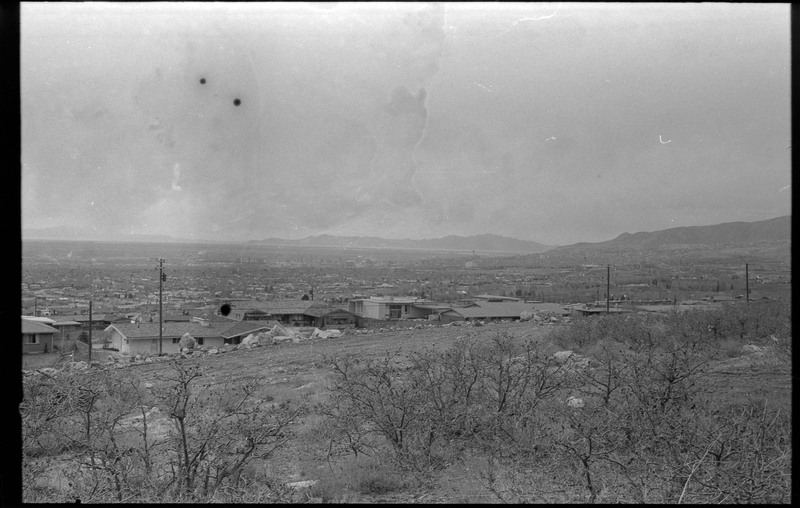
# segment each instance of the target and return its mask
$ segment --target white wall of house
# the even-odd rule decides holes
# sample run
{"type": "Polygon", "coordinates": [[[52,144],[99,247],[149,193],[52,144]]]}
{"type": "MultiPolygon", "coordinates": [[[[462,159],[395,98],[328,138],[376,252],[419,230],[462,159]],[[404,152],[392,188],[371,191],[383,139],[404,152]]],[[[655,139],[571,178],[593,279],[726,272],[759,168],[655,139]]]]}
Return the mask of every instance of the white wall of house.
{"type": "Polygon", "coordinates": [[[371,298],[370,299],[358,300],[350,302],[348,310],[353,313],[364,317],[383,320],[390,319],[409,319],[417,317],[422,317],[419,309],[415,309],[413,305],[414,300],[406,298],[401,299],[381,298],[371,298]]]}
{"type": "MultiPolygon", "coordinates": [[[[159,348],[159,338],[141,338],[125,339],[118,331],[113,331],[111,339],[111,347],[126,355],[133,355],[158,354],[159,348]]],[[[179,342],[180,338],[167,337],[163,337],[161,353],[171,354],[180,352],[179,342]]],[[[221,347],[225,340],[220,336],[215,337],[208,337],[202,338],[202,347],[221,347]]]]}

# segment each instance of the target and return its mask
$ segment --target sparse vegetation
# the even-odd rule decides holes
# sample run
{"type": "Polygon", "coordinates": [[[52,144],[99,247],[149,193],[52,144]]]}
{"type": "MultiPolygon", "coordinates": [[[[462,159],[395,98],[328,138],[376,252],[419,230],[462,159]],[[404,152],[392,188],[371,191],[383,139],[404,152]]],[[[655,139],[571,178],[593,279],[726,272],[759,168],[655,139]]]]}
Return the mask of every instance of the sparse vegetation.
{"type": "MultiPolygon", "coordinates": [[[[750,370],[734,366],[770,362],[769,372],[790,374],[791,317],[789,304],[741,302],[713,311],[599,316],[575,319],[571,325],[545,329],[536,325],[496,325],[460,330],[460,336],[445,343],[403,341],[401,334],[386,334],[396,347],[350,353],[327,347],[306,358],[328,374],[315,380],[296,363],[297,380],[288,382],[291,363],[283,364],[278,378],[211,371],[202,361],[185,359],[141,369],[71,371],[25,377],[22,408],[24,501],[141,502],[274,502],[278,501],[357,502],[382,499],[403,501],[713,503],[785,503],[791,500],[792,413],[785,381],[769,388],[774,396],[742,395],[732,389],[754,383],[750,370]],[[308,482],[305,487],[289,488],[286,461],[303,465],[299,477],[308,482]]],[[[269,357],[281,354],[277,345],[269,357]]]]}

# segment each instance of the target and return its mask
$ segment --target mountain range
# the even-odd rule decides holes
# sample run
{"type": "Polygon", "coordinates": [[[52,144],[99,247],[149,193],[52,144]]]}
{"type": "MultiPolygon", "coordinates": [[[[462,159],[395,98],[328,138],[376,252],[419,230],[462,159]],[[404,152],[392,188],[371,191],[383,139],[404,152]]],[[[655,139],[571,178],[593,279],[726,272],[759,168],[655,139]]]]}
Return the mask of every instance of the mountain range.
{"type": "Polygon", "coordinates": [[[623,233],[611,240],[593,243],[579,243],[555,248],[549,251],[551,256],[597,253],[634,252],[688,250],[699,250],[724,252],[745,249],[749,252],[785,256],[790,254],[791,242],[791,216],[783,216],[772,219],[752,222],[731,222],[705,226],[678,227],[651,232],[623,233]]]}
{"type": "MultiPolygon", "coordinates": [[[[309,236],[302,239],[271,238],[247,241],[247,245],[345,248],[358,249],[396,249],[504,253],[540,253],[547,252],[554,255],[593,251],[599,252],[667,250],[694,248],[729,248],[755,246],[788,253],[791,246],[791,216],[783,216],[772,219],[752,222],[731,222],[714,225],[679,227],[651,232],[623,233],[611,240],[593,243],[578,243],[559,247],[492,234],[483,234],[463,237],[451,235],[440,238],[424,239],[388,239],[376,237],[344,237],[328,235],[309,236]]],[[[46,229],[23,229],[23,240],[78,240],[87,238],[86,232],[76,228],[50,228],[46,229]]],[[[155,235],[121,235],[117,237],[94,241],[179,243],[232,243],[189,239],[155,235]]]]}
{"type": "Polygon", "coordinates": [[[452,235],[434,239],[387,239],[376,237],[343,237],[328,235],[311,236],[297,240],[289,240],[274,238],[247,242],[253,245],[326,247],[364,249],[401,249],[424,250],[457,251],[475,251],[501,253],[541,253],[554,247],[531,241],[525,241],[493,234],[482,234],[464,237],[452,235]]]}

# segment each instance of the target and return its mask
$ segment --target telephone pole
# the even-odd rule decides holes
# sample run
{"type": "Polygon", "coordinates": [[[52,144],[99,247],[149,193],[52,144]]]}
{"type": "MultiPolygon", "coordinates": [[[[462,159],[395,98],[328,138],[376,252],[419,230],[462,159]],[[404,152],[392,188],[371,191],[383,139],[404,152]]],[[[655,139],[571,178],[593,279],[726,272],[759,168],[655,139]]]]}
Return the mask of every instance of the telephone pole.
{"type": "Polygon", "coordinates": [[[91,367],[92,353],[92,330],[93,326],[92,311],[92,300],[89,300],[89,320],[88,343],[88,361],[89,367],[91,367]]]}
{"type": "Polygon", "coordinates": [[[607,296],[606,301],[607,299],[606,308],[606,312],[610,314],[610,265],[608,265],[607,268],[607,296]]]}
{"type": "Polygon", "coordinates": [[[159,357],[162,353],[163,349],[162,341],[163,343],[162,308],[162,304],[163,282],[165,279],[163,272],[163,259],[159,259],[159,345],[158,349],[159,353],[159,357]]]}
{"type": "Polygon", "coordinates": [[[749,304],[750,299],[749,282],[749,266],[746,262],[746,300],[749,304]]]}

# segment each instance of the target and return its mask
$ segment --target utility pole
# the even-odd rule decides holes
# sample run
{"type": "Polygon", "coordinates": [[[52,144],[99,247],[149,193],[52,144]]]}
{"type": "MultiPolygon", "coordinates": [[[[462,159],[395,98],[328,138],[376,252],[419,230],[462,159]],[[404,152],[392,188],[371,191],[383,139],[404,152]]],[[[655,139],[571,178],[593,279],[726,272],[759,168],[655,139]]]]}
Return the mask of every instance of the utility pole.
{"type": "Polygon", "coordinates": [[[88,355],[89,365],[91,368],[92,352],[92,330],[93,326],[92,309],[92,299],[89,302],[89,326],[88,341],[89,351],[88,355]]]}
{"type": "Polygon", "coordinates": [[[749,290],[749,266],[746,262],[746,300],[749,304],[750,299],[749,290]]]}
{"type": "Polygon", "coordinates": [[[37,316],[37,305],[38,297],[36,296],[34,296],[34,316],[37,316]]]}
{"type": "Polygon", "coordinates": [[[162,308],[162,303],[163,283],[165,279],[163,272],[163,259],[159,259],[159,345],[158,349],[159,353],[159,357],[162,353],[163,349],[162,341],[163,343],[162,308]]]}
{"type": "Polygon", "coordinates": [[[607,297],[606,312],[610,314],[610,265],[608,265],[607,268],[607,297]]]}

